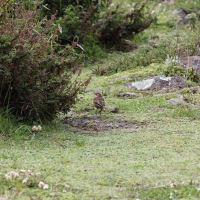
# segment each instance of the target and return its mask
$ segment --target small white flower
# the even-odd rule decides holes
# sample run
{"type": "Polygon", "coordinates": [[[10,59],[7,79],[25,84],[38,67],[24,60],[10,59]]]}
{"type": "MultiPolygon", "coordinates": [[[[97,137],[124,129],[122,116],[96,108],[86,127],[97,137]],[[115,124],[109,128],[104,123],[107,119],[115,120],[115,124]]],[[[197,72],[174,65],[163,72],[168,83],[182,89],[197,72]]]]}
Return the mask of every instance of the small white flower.
{"type": "Polygon", "coordinates": [[[42,127],[40,125],[37,127],[39,132],[40,131],[42,130],[42,127]]]}
{"type": "Polygon", "coordinates": [[[10,175],[9,174],[5,174],[6,181],[7,180],[8,180],[12,179],[10,175]]]}
{"type": "Polygon", "coordinates": [[[44,184],[43,189],[49,189],[49,185],[48,184],[44,184]]]}
{"type": "Polygon", "coordinates": [[[12,178],[15,176],[15,172],[14,171],[10,171],[9,173],[12,178]]]}
{"type": "Polygon", "coordinates": [[[21,168],[20,173],[26,173],[26,170],[22,169],[21,168]]]}
{"type": "Polygon", "coordinates": [[[65,187],[66,188],[70,188],[70,186],[66,184],[65,187]]]}
{"type": "Polygon", "coordinates": [[[18,178],[19,177],[19,173],[15,173],[14,178],[18,178]]]}
{"type": "Polygon", "coordinates": [[[197,188],[197,191],[200,191],[200,188],[197,188]]]}
{"type": "Polygon", "coordinates": [[[28,175],[33,175],[32,170],[27,170],[28,175]]]}
{"type": "Polygon", "coordinates": [[[171,182],[170,184],[169,184],[171,188],[178,186],[176,184],[171,182]]]}
{"type": "Polygon", "coordinates": [[[45,184],[43,183],[45,182],[40,181],[38,185],[40,188],[43,188],[45,184]]]}
{"type": "Polygon", "coordinates": [[[19,177],[19,174],[14,171],[10,171],[10,173],[9,173],[11,177],[11,178],[15,178],[19,177]]]}
{"type": "Polygon", "coordinates": [[[33,126],[32,129],[32,131],[38,131],[38,127],[37,126],[33,126]]]}
{"type": "Polygon", "coordinates": [[[23,179],[22,183],[25,184],[28,182],[28,178],[24,178],[26,179],[23,179]]]}
{"type": "Polygon", "coordinates": [[[66,193],[68,191],[64,190],[63,189],[63,193],[66,193]]]}
{"type": "Polygon", "coordinates": [[[38,176],[42,173],[38,172],[37,171],[36,176],[38,176]]]}

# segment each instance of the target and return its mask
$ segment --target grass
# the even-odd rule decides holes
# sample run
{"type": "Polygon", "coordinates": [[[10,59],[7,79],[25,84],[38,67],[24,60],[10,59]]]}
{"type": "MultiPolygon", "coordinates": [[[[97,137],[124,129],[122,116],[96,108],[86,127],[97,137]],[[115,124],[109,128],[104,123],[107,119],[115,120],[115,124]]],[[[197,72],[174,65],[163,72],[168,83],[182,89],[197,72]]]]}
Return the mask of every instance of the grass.
{"type": "Polygon", "coordinates": [[[28,197],[46,199],[130,199],[134,198],[147,199],[165,199],[172,191],[175,198],[184,197],[185,199],[193,197],[199,198],[200,193],[197,189],[199,184],[200,165],[199,164],[200,126],[198,126],[199,120],[192,120],[189,118],[179,118],[175,120],[169,117],[167,118],[162,117],[159,121],[131,130],[115,130],[108,132],[101,133],[77,132],[63,125],[54,124],[51,130],[44,130],[36,135],[35,139],[31,141],[31,135],[20,135],[13,137],[1,139],[0,146],[0,165],[1,173],[0,177],[1,183],[0,190],[0,194],[11,199],[28,199],[28,197]],[[26,185],[22,184],[22,178],[7,181],[4,176],[10,170],[19,172],[21,169],[32,170],[34,174],[39,172],[40,176],[30,177],[31,182],[26,185]],[[40,180],[50,185],[49,190],[43,190],[37,186],[40,180]],[[171,187],[172,182],[175,186],[171,187]]]}
{"type": "MultiPolygon", "coordinates": [[[[0,115],[0,196],[10,200],[47,199],[72,200],[87,199],[138,199],[142,200],[191,199],[200,199],[200,166],[199,162],[200,136],[200,113],[198,105],[200,97],[199,93],[194,94],[181,91],[168,91],[170,93],[138,92],[123,86],[131,81],[137,81],[149,76],[162,75],[165,66],[163,62],[143,66],[137,65],[133,52],[129,53],[118,53],[114,52],[101,62],[91,65],[83,70],[83,79],[91,74],[91,70],[98,65],[103,67],[108,66],[112,71],[105,76],[93,76],[86,93],[79,95],[80,100],[73,109],[75,118],[86,115],[82,112],[89,107],[88,115],[96,114],[91,103],[96,90],[101,92],[105,98],[106,104],[119,108],[119,113],[115,114],[103,111],[102,118],[107,120],[122,119],[134,124],[133,128],[125,129],[119,129],[103,132],[98,131],[94,132],[73,129],[67,125],[61,124],[59,119],[51,123],[42,123],[42,131],[38,131],[33,135],[32,127],[27,124],[15,123],[0,115]],[[168,99],[176,97],[182,93],[193,106],[181,104],[174,106],[167,102],[168,99]],[[122,96],[123,91],[135,93],[137,97],[127,98],[122,96]],[[20,177],[5,179],[11,171],[17,172],[20,177]],[[48,185],[47,189],[37,186],[41,181],[48,185]]],[[[156,33],[154,27],[137,36],[135,42],[142,46],[149,42],[155,35],[159,35],[156,42],[161,43],[170,39],[165,36],[173,38],[177,31],[163,25],[165,21],[164,14],[159,19],[158,27],[160,27],[156,33]]],[[[166,49],[156,49],[163,52],[168,53],[166,49]]],[[[185,38],[187,34],[183,32],[181,38],[185,38]]],[[[182,5],[184,1],[176,1],[182,5]]],[[[146,54],[140,57],[145,59],[146,54]]],[[[193,36],[186,40],[192,40],[193,36]]]]}

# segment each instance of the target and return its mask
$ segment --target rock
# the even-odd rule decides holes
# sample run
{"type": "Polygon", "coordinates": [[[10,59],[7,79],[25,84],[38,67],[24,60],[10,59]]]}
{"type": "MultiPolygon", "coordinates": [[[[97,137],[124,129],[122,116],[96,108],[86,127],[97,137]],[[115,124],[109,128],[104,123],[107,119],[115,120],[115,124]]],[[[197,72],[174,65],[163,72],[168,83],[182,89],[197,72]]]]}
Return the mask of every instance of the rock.
{"type": "Polygon", "coordinates": [[[174,1],[176,0],[165,0],[166,3],[170,5],[174,4],[174,1]]]}
{"type": "Polygon", "coordinates": [[[182,77],[170,77],[154,76],[156,77],[152,77],[146,80],[144,80],[137,82],[132,82],[127,84],[126,87],[133,88],[141,91],[142,90],[153,90],[157,91],[162,90],[166,90],[175,88],[177,89],[184,88],[186,85],[186,79],[182,77]]]}
{"type": "Polygon", "coordinates": [[[186,18],[187,14],[183,9],[179,8],[178,8],[174,10],[173,9],[172,14],[174,14],[178,16],[178,22],[185,24],[188,23],[188,19],[186,18]]]}
{"type": "Polygon", "coordinates": [[[178,97],[180,98],[173,98],[166,101],[172,104],[172,105],[176,105],[181,103],[185,103],[183,99],[181,98],[183,97],[178,97]]]}
{"type": "Polygon", "coordinates": [[[128,80],[129,78],[129,76],[123,75],[125,76],[120,76],[115,79],[119,80],[128,80]]]}
{"type": "Polygon", "coordinates": [[[126,92],[119,94],[119,96],[124,97],[130,98],[137,97],[141,97],[141,95],[136,93],[129,92],[126,92]]]}
{"type": "Polygon", "coordinates": [[[108,110],[113,113],[118,113],[119,110],[117,110],[119,109],[113,106],[106,106],[104,107],[107,111],[108,110]]]}
{"type": "Polygon", "coordinates": [[[126,86],[130,88],[134,88],[138,90],[146,90],[150,89],[154,82],[154,78],[150,78],[152,79],[149,79],[141,81],[128,83],[126,86]]]}
{"type": "Polygon", "coordinates": [[[180,58],[180,63],[182,67],[191,67],[198,73],[200,73],[200,56],[189,56],[185,57],[184,56],[181,60],[180,58]]]}

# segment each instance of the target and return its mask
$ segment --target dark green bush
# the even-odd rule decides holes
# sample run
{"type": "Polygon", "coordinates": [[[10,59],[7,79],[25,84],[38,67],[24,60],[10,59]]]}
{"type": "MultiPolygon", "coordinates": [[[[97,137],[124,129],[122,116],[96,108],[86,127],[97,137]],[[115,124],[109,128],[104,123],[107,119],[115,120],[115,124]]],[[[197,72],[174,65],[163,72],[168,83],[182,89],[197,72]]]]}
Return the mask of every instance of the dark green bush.
{"type": "Polygon", "coordinates": [[[0,5],[2,14],[0,20],[0,101],[3,107],[8,108],[14,113],[21,116],[25,119],[37,120],[38,119],[53,119],[58,112],[67,112],[76,101],[78,93],[85,89],[89,82],[90,76],[85,82],[80,81],[81,69],[79,66],[80,60],[80,56],[76,56],[74,53],[74,49],[78,44],[77,40],[70,47],[69,45],[59,51],[59,46],[56,42],[58,35],[58,28],[53,25],[56,15],[57,14],[52,15],[51,19],[47,21],[47,18],[40,19],[40,12],[37,4],[33,10],[26,10],[22,3],[13,5],[8,3],[6,4],[4,0],[0,0],[0,5]]]}
{"type": "Polygon", "coordinates": [[[50,8],[50,12],[52,10],[58,9],[60,13],[59,18],[55,21],[62,27],[63,33],[59,35],[59,39],[61,44],[68,44],[72,41],[74,36],[77,35],[82,45],[87,44],[86,46],[89,48],[88,43],[92,46],[100,44],[103,46],[116,46],[120,44],[121,40],[133,37],[133,35],[141,32],[150,26],[150,25],[155,19],[151,12],[155,8],[151,1],[149,4],[148,0],[139,0],[135,2],[133,6],[125,7],[118,5],[113,4],[111,0],[109,1],[104,0],[100,1],[95,0],[66,2],[62,1],[51,1],[51,2],[47,0],[43,2],[50,8]]]}
{"type": "MultiPolygon", "coordinates": [[[[58,16],[61,17],[64,15],[65,15],[65,9],[69,6],[71,6],[76,7],[76,6],[84,8],[83,10],[87,11],[87,10],[91,4],[98,6],[99,5],[104,2],[106,2],[106,0],[98,1],[100,0],[86,0],[82,1],[76,0],[58,0],[43,0],[41,6],[45,6],[49,9],[44,10],[45,14],[46,14],[50,17],[57,9],[58,11],[58,16]]],[[[23,0],[23,2],[26,2],[28,0],[23,0]]]]}
{"type": "Polygon", "coordinates": [[[62,0],[60,1],[52,1],[46,0],[42,3],[47,6],[50,10],[43,10],[43,12],[48,14],[48,15],[57,10],[58,10],[58,18],[56,22],[58,25],[59,23],[62,28],[63,34],[59,34],[59,40],[61,44],[68,44],[72,42],[74,37],[74,36],[78,36],[80,41],[83,42],[84,38],[86,34],[90,34],[92,25],[93,22],[98,19],[98,14],[100,10],[100,7],[102,7],[102,2],[106,1],[104,0],[103,0],[100,4],[98,0],[75,1],[67,1],[67,2],[62,0]]]}
{"type": "Polygon", "coordinates": [[[100,13],[98,21],[94,26],[95,27],[94,32],[96,36],[100,42],[102,44],[110,46],[119,46],[123,38],[124,39],[128,39],[141,32],[148,28],[151,24],[156,19],[151,12],[153,10],[154,6],[154,5],[150,8],[147,0],[142,1],[140,0],[136,2],[132,6],[128,5],[126,7],[118,5],[112,4],[111,3],[109,7],[105,7],[105,9],[100,13]]]}

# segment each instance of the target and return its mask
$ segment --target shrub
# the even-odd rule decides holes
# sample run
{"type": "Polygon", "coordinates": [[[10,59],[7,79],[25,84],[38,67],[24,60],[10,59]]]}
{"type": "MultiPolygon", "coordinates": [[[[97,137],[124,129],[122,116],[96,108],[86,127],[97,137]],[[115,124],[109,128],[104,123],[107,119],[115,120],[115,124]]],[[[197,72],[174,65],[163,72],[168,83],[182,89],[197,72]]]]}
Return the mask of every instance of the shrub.
{"type": "Polygon", "coordinates": [[[118,5],[112,4],[108,7],[103,10],[100,14],[98,22],[94,25],[95,29],[94,29],[97,37],[100,42],[105,45],[114,46],[116,46],[120,44],[122,39],[125,39],[132,38],[134,34],[137,34],[143,31],[148,28],[155,19],[152,14],[151,11],[153,10],[154,6],[152,8],[148,8],[148,11],[145,10],[146,7],[148,7],[148,1],[146,0],[142,1],[140,0],[132,4],[132,6],[128,5],[125,7],[118,5]]]}
{"type": "MultiPolygon", "coordinates": [[[[68,1],[67,3],[63,1],[57,2],[59,1],[51,1],[45,0],[44,3],[47,3],[47,7],[51,9],[47,12],[52,12],[56,7],[59,11],[59,17],[56,21],[56,23],[61,25],[63,32],[64,33],[59,35],[59,39],[60,43],[65,44],[69,44],[72,40],[76,34],[79,38],[82,43],[84,39],[87,34],[90,35],[92,24],[98,17],[99,8],[102,4],[99,3],[98,0],[89,0],[81,2],[77,1],[68,1]]],[[[46,13],[45,9],[44,12],[46,13]]]]}
{"type": "Polygon", "coordinates": [[[196,70],[195,70],[191,67],[187,67],[185,68],[180,65],[180,62],[178,57],[170,58],[172,57],[167,56],[166,63],[166,67],[163,72],[165,76],[182,76],[186,78],[188,80],[195,82],[199,82],[200,78],[200,76],[196,70]]]}
{"type": "Polygon", "coordinates": [[[83,44],[88,43],[97,45],[98,41],[103,46],[117,46],[117,44],[121,42],[121,39],[131,38],[135,34],[139,33],[148,28],[155,19],[151,12],[154,8],[153,4],[147,0],[139,0],[132,6],[125,7],[118,5],[113,4],[112,1],[108,1],[104,0],[100,1],[94,0],[89,0],[81,2],[77,1],[69,1],[67,4],[63,1],[58,2],[54,1],[49,1],[47,0],[43,2],[48,4],[46,6],[53,10],[60,5],[60,15],[56,22],[61,25],[64,34],[60,34],[59,37],[60,43],[64,44],[68,43],[73,40],[74,35],[77,35],[83,44]],[[149,5],[152,5],[151,9],[149,5]]]}
{"type": "Polygon", "coordinates": [[[75,56],[74,49],[78,44],[77,40],[71,45],[66,46],[62,51],[59,51],[59,46],[56,42],[58,35],[58,28],[54,26],[54,22],[56,14],[52,15],[51,19],[47,21],[47,18],[39,19],[40,15],[37,2],[33,10],[26,10],[23,4],[16,4],[6,3],[2,0],[0,0],[1,11],[3,14],[0,19],[0,101],[3,107],[9,108],[14,113],[21,116],[25,119],[37,120],[38,119],[53,119],[58,112],[67,112],[76,101],[78,93],[85,89],[90,80],[90,76],[84,83],[80,78],[81,74],[81,69],[79,66],[81,56],[75,56]]]}
{"type": "MultiPolygon", "coordinates": [[[[101,57],[105,56],[103,50],[99,47],[99,43],[98,39],[94,37],[92,24],[98,19],[99,13],[102,7],[102,3],[103,1],[102,0],[100,4],[98,0],[76,1],[68,1],[67,3],[63,1],[58,2],[54,1],[50,1],[46,0],[47,6],[47,7],[51,9],[47,12],[52,12],[55,8],[60,7],[61,7],[62,4],[62,8],[63,9],[59,8],[59,12],[60,14],[57,20],[56,19],[56,24],[62,27],[62,34],[59,34],[59,43],[63,45],[68,44],[70,44],[73,40],[74,36],[78,36],[79,40],[80,43],[84,50],[85,55],[93,57],[101,57]]],[[[75,49],[78,51],[79,53],[79,49],[75,49]]]]}

